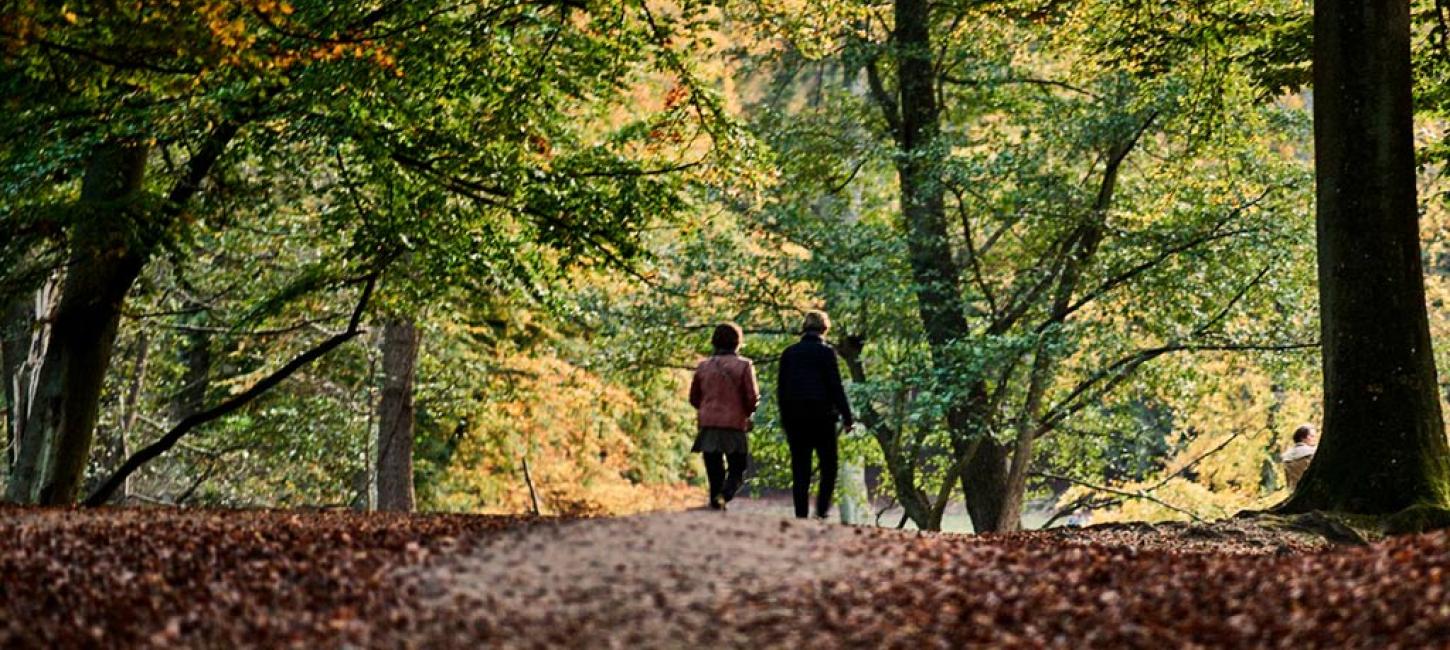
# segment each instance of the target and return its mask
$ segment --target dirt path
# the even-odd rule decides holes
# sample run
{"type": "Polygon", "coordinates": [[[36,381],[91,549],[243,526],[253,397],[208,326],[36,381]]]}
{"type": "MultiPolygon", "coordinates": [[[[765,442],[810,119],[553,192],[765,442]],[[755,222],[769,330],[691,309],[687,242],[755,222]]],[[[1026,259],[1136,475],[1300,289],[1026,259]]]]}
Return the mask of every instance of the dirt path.
{"type": "Polygon", "coordinates": [[[502,647],[680,647],[702,643],[739,647],[752,639],[728,613],[736,603],[755,611],[773,596],[783,600],[817,583],[841,580],[873,570],[869,557],[852,550],[854,540],[872,533],[865,529],[747,514],[691,511],[545,525],[503,536],[469,556],[412,574],[425,607],[459,608],[466,616],[447,625],[445,636],[461,643],[465,638],[489,638],[502,647]]]}

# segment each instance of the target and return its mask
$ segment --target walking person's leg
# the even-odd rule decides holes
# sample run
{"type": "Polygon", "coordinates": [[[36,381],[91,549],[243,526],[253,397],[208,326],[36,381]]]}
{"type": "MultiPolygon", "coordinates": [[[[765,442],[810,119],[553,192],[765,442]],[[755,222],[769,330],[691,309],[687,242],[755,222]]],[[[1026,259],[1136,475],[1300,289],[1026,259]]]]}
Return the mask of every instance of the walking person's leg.
{"type": "Polygon", "coordinates": [[[718,507],[716,499],[720,498],[725,476],[724,454],[717,452],[702,452],[709,488],[709,503],[712,508],[718,507]]]}
{"type": "Polygon", "coordinates": [[[792,475],[792,493],[796,518],[806,518],[809,513],[809,491],[811,476],[811,467],[813,446],[808,438],[802,435],[792,435],[788,434],[788,443],[790,451],[792,475]]]}
{"type": "Polygon", "coordinates": [[[723,485],[721,495],[726,502],[731,501],[743,484],[744,474],[748,466],[748,454],[744,452],[726,454],[728,465],[726,476],[723,485]]]}
{"type": "Polygon", "coordinates": [[[816,511],[816,516],[823,519],[827,517],[831,504],[838,471],[838,444],[834,421],[830,421],[816,432],[815,448],[819,458],[820,486],[817,496],[816,511]]]}

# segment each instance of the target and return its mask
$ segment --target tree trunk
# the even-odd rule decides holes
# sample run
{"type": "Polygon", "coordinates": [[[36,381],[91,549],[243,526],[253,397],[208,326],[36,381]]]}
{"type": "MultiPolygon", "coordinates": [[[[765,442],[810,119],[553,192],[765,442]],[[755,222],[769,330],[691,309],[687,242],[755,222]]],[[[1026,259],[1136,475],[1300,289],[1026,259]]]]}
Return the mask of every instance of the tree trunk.
{"type": "MultiPolygon", "coordinates": [[[[899,151],[897,160],[901,205],[919,314],[931,348],[933,361],[939,371],[954,373],[948,347],[970,333],[960,298],[960,278],[951,253],[945,214],[945,188],[938,174],[943,153],[938,139],[940,118],[936,98],[938,82],[930,34],[930,3],[926,0],[896,0],[895,5],[895,39],[899,85],[899,117],[894,120],[899,151]]],[[[1001,528],[1001,500],[1005,477],[1005,452],[990,436],[982,422],[984,414],[972,406],[984,403],[985,386],[980,379],[974,379],[962,403],[952,407],[948,422],[958,460],[970,452],[981,456],[970,459],[961,481],[974,529],[983,533],[1001,528]]]]}
{"type": "Polygon", "coordinates": [[[1046,343],[1039,343],[1035,354],[1025,401],[1016,423],[1016,435],[1004,491],[998,532],[1013,532],[1021,529],[1021,517],[1025,496],[1026,478],[1036,434],[1038,412],[1055,364],[1051,352],[1046,349],[1046,343]]]}
{"type": "Polygon", "coordinates": [[[140,198],[149,147],[135,142],[110,141],[97,147],[83,177],[77,220],[70,233],[70,260],[51,327],[51,336],[38,377],[27,437],[55,443],[29,470],[26,485],[41,485],[38,496],[32,488],[22,500],[47,504],[74,504],[90,457],[104,374],[108,368],[124,299],[156,245],[175,222],[239,130],[240,124],[226,120],[212,128],[155,214],[143,214],[140,198]]]}
{"type": "MultiPolygon", "coordinates": [[[[182,421],[187,417],[201,411],[205,406],[212,364],[211,345],[211,333],[201,328],[206,322],[203,311],[198,313],[201,317],[188,318],[188,322],[198,328],[186,332],[180,360],[184,368],[182,387],[170,405],[170,418],[173,423],[182,421]]],[[[189,300],[186,307],[201,310],[203,306],[189,300]]]]}
{"type": "Polygon", "coordinates": [[[839,505],[838,510],[841,523],[848,525],[860,525],[864,523],[870,506],[866,498],[866,493],[863,466],[853,463],[841,463],[838,467],[839,505]]]}
{"type": "Polygon", "coordinates": [[[12,470],[18,449],[23,418],[24,408],[22,404],[24,392],[19,385],[35,321],[34,300],[31,295],[22,295],[6,307],[0,326],[0,380],[3,384],[6,436],[4,443],[3,473],[8,477],[12,470]]]}
{"type": "Polygon", "coordinates": [[[384,328],[382,347],[384,380],[378,410],[379,416],[377,469],[378,491],[378,510],[408,512],[415,510],[412,459],[414,423],[413,394],[416,362],[418,351],[418,337],[415,325],[411,319],[399,317],[388,321],[384,328]]]}
{"type": "MultiPolygon", "coordinates": [[[[109,430],[103,429],[102,446],[95,464],[111,473],[130,456],[129,437],[134,431],[139,415],[138,410],[149,359],[149,340],[144,330],[137,335],[131,350],[132,364],[130,376],[119,406],[120,419],[115,427],[109,430]]],[[[123,482],[112,498],[112,502],[123,503],[129,495],[129,480],[123,482]]],[[[86,483],[86,491],[95,491],[105,477],[104,473],[86,483]]]]}
{"type": "Polygon", "coordinates": [[[1066,323],[1072,302],[1087,268],[1092,262],[1102,241],[1108,212],[1112,205],[1121,165],[1151,122],[1149,118],[1125,140],[1111,148],[1093,206],[1085,221],[1073,232],[1056,286],[1049,318],[1034,351],[1026,395],[1015,425],[1016,437],[1007,476],[998,532],[1010,532],[1020,529],[1027,475],[1039,426],[1043,399],[1056,371],[1058,360],[1050,345],[1053,327],[1066,323]]]}
{"type": "Polygon", "coordinates": [[[1412,127],[1409,3],[1316,0],[1314,11],[1314,106],[1318,263],[1325,408],[1322,444],[1292,497],[1278,509],[1285,512],[1324,510],[1360,513],[1393,513],[1414,505],[1446,506],[1450,481],[1450,458],[1442,422],[1425,303],[1419,237],[1412,127]]]}
{"type": "Polygon", "coordinates": [[[37,437],[30,425],[35,397],[37,375],[46,355],[50,339],[50,323],[54,313],[58,276],[52,276],[32,295],[28,308],[22,307],[16,318],[23,318],[29,323],[23,336],[24,346],[15,352],[19,366],[9,370],[8,355],[6,384],[15,395],[11,411],[14,461],[8,479],[6,500],[23,504],[33,502],[37,495],[44,462],[49,454],[51,440],[37,437]]]}
{"type": "MultiPolygon", "coordinates": [[[[899,443],[900,432],[890,427],[872,403],[868,401],[857,406],[859,420],[876,439],[882,452],[887,471],[892,478],[897,501],[902,507],[907,517],[922,530],[940,530],[940,517],[934,515],[929,499],[916,483],[917,478],[914,465],[904,457],[904,452],[899,443]]],[[[854,384],[864,384],[866,380],[864,364],[861,358],[864,343],[862,339],[848,336],[839,342],[837,350],[847,366],[849,376],[854,384]]]]}
{"type": "Polygon", "coordinates": [[[50,451],[37,454],[50,460],[23,469],[30,473],[16,481],[31,488],[22,500],[51,504],[74,503],[90,456],[103,379],[108,366],[119,320],[121,304],[140,270],[145,258],[137,253],[133,236],[149,147],[135,143],[111,142],[98,147],[84,175],[78,209],[82,213],[71,233],[71,254],[51,328],[49,344],[36,380],[33,407],[27,423],[27,438],[36,442],[54,440],[50,451]],[[35,484],[41,486],[38,495],[33,492],[35,484]]]}
{"type": "MultiPolygon", "coordinates": [[[[961,480],[966,496],[966,506],[975,532],[980,533],[1017,529],[1003,520],[1008,516],[1002,509],[1007,486],[1009,448],[989,436],[983,436],[977,444],[961,480]]],[[[954,442],[958,456],[965,453],[959,443],[954,442]]]]}

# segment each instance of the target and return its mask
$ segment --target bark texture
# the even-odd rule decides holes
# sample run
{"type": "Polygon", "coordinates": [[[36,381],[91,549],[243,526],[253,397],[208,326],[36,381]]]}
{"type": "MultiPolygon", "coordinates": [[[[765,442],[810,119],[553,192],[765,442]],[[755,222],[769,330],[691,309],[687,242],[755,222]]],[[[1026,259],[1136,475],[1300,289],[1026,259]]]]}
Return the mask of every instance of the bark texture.
{"type": "Polygon", "coordinates": [[[379,412],[377,471],[377,506],[379,510],[388,511],[410,512],[414,510],[413,462],[414,407],[413,400],[415,369],[418,351],[418,335],[414,321],[406,318],[394,318],[384,326],[382,347],[384,379],[378,408],[379,412]]]}
{"type": "Polygon", "coordinates": [[[1409,2],[1360,2],[1356,0],[1316,0],[1314,11],[1314,60],[1317,230],[1325,409],[1322,441],[1313,462],[1281,512],[1327,510],[1360,513],[1393,513],[1415,505],[1446,506],[1450,468],[1426,314],[1417,211],[1412,125],[1409,2]]]}

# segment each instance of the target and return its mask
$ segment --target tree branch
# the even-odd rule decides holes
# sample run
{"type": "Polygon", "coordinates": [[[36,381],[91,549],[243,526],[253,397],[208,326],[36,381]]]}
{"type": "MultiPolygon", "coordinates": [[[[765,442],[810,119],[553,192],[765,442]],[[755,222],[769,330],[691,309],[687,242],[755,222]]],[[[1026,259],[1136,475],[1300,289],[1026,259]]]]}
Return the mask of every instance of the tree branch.
{"type": "Polygon", "coordinates": [[[1199,523],[1206,523],[1204,519],[1191,511],[1167,502],[1144,492],[1132,492],[1090,483],[1074,478],[1041,472],[1029,472],[1032,477],[1062,481],[1097,491],[1124,497],[1149,501],[1184,515],[1199,523]]]}
{"type": "Polygon", "coordinates": [[[879,106],[894,139],[899,143],[902,136],[900,111],[895,98],[887,91],[881,78],[877,64],[877,57],[874,57],[865,65],[870,93],[879,106]]]}
{"type": "Polygon", "coordinates": [[[1025,77],[1006,77],[998,79],[985,79],[979,80],[947,75],[942,75],[941,80],[945,83],[973,87],[978,87],[992,84],[1001,85],[1019,84],[1028,85],[1034,85],[1045,88],[1059,88],[1083,95],[1093,99],[1101,99],[1100,95],[1081,87],[1069,83],[1056,80],[1025,77]]]}
{"type": "Polygon", "coordinates": [[[346,330],[327,339],[315,347],[296,357],[246,390],[205,411],[190,415],[174,426],[161,438],[129,457],[82,505],[93,507],[104,505],[129,476],[142,466],[174,447],[183,437],[200,426],[218,419],[239,409],[282,382],[298,370],[359,335],[362,316],[374,290],[380,271],[375,271],[367,279],[346,330]]]}

